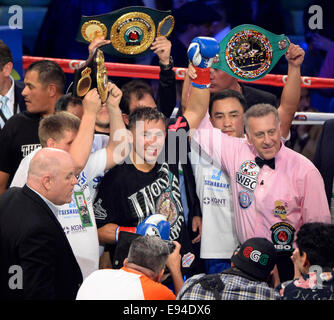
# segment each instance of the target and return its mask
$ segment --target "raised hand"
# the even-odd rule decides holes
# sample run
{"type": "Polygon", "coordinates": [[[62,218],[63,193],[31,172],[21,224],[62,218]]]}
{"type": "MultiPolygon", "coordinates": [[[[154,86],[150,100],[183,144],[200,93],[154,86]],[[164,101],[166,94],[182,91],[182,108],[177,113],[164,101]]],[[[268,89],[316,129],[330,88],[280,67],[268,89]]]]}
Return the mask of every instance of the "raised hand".
{"type": "Polygon", "coordinates": [[[106,102],[108,109],[113,108],[118,108],[122,97],[122,91],[116,85],[116,84],[109,82],[108,85],[108,91],[109,93],[108,98],[106,102]]]}
{"type": "Polygon", "coordinates": [[[89,52],[89,55],[92,55],[96,49],[101,47],[102,46],[110,44],[111,42],[110,40],[106,40],[102,35],[101,37],[97,37],[90,43],[88,48],[89,52]]]}
{"type": "Polygon", "coordinates": [[[290,66],[299,67],[302,63],[304,59],[305,53],[305,51],[298,45],[294,45],[296,44],[291,43],[285,55],[288,62],[290,66]]]}
{"type": "Polygon", "coordinates": [[[171,43],[165,36],[160,36],[155,39],[151,46],[151,49],[159,58],[160,63],[164,65],[168,65],[170,63],[171,43]]]}
{"type": "Polygon", "coordinates": [[[101,101],[100,97],[96,88],[93,88],[86,94],[82,102],[84,111],[84,113],[86,112],[90,112],[95,114],[100,110],[101,106],[101,101]]]}

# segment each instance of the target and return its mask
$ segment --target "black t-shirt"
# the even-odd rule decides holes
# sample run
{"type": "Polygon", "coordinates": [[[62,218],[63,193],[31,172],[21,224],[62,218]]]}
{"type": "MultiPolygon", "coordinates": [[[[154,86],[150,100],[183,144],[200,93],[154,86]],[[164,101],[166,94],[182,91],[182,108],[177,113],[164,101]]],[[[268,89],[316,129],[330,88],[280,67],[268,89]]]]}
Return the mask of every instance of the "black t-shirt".
{"type": "Polygon", "coordinates": [[[276,288],[280,293],[283,300],[334,300],[334,272],[329,268],[325,271],[319,266],[315,265],[313,271],[303,275],[299,278],[282,283],[276,288]]]}
{"type": "Polygon", "coordinates": [[[40,114],[33,114],[25,111],[11,117],[6,123],[4,127],[0,132],[0,144],[1,148],[0,157],[0,170],[9,174],[10,176],[8,185],[9,185],[22,159],[31,152],[41,145],[38,136],[38,131],[39,123],[41,118],[40,114]]]}
{"type": "MultiPolygon", "coordinates": [[[[179,174],[178,165],[180,156],[178,151],[183,150],[186,156],[187,149],[183,148],[175,148],[178,143],[173,142],[173,153],[170,149],[168,154],[173,154],[171,158],[166,154],[166,159],[173,159],[172,163],[168,164],[161,156],[151,171],[147,172],[138,171],[129,158],[126,159],[125,163],[116,166],[107,172],[100,184],[98,193],[95,199],[94,210],[98,229],[108,223],[114,223],[121,226],[125,226],[129,227],[136,226],[150,215],[157,213],[165,215],[171,226],[170,233],[170,240],[178,241],[181,245],[182,269],[184,274],[190,272],[193,266],[195,257],[192,251],[191,243],[186,228],[181,199],[181,192],[179,184],[179,174]]],[[[165,143],[165,148],[167,154],[168,147],[168,140],[171,141],[170,137],[174,135],[179,128],[174,124],[175,131],[171,131],[167,136],[165,143]]],[[[188,129],[188,125],[185,119],[180,117],[178,124],[182,125],[185,133],[188,129]]]]}

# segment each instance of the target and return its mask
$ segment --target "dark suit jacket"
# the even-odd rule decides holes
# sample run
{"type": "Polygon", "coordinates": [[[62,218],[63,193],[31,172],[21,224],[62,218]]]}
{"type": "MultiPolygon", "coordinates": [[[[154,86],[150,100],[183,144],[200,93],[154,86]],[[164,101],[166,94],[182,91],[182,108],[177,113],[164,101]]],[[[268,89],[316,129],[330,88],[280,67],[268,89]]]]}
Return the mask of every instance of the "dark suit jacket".
{"type": "Polygon", "coordinates": [[[24,82],[20,81],[15,81],[14,86],[14,114],[16,114],[19,109],[21,112],[26,110],[26,105],[24,99],[23,95],[22,97],[22,92],[25,86],[24,82]]]}
{"type": "Polygon", "coordinates": [[[314,159],[314,163],[320,172],[324,180],[325,187],[327,199],[330,207],[334,173],[334,119],[330,119],[332,120],[328,120],[324,123],[322,133],[318,142],[318,143],[314,159]]]}
{"type": "Polygon", "coordinates": [[[25,185],[23,188],[9,188],[0,198],[0,299],[20,300],[25,299],[51,299],[74,300],[82,280],[81,271],[67,239],[61,226],[56,217],[45,202],[33,191],[25,185]],[[23,289],[10,289],[9,282],[11,277],[19,275],[9,273],[9,268],[15,265],[21,267],[23,276],[23,289]]]}

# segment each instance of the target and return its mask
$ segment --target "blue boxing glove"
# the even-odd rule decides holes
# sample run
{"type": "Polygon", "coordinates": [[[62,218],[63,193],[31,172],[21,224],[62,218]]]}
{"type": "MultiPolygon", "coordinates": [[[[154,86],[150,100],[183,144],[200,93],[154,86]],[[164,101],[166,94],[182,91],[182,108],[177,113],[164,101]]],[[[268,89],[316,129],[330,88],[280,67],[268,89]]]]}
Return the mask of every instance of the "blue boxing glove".
{"type": "Polygon", "coordinates": [[[141,235],[158,236],[163,240],[168,240],[169,238],[170,228],[170,224],[167,220],[165,216],[161,214],[153,214],[145,219],[144,221],[137,226],[136,233],[141,235]]]}
{"type": "Polygon", "coordinates": [[[216,39],[208,37],[195,37],[192,41],[188,49],[188,57],[190,61],[193,65],[196,71],[197,77],[192,81],[192,85],[199,88],[208,88],[210,85],[210,68],[213,62],[213,60],[219,52],[219,44],[216,39]]]}
{"type": "Polygon", "coordinates": [[[219,53],[219,44],[216,39],[209,37],[195,37],[192,41],[188,49],[188,55],[189,59],[194,66],[201,68],[210,68],[213,62],[213,58],[219,53]]]}

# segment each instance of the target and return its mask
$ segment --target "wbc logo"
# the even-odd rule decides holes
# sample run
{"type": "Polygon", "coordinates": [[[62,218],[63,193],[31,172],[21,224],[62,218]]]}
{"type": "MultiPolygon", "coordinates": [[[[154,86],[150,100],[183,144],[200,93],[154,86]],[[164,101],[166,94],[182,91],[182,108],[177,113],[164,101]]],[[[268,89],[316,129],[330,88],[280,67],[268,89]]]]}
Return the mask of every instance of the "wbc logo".
{"type": "Polygon", "coordinates": [[[251,160],[247,160],[241,164],[240,171],[241,172],[236,172],[236,182],[238,183],[247,189],[251,191],[254,191],[256,187],[257,183],[257,177],[259,173],[260,169],[258,165],[253,161],[251,160]]]}

